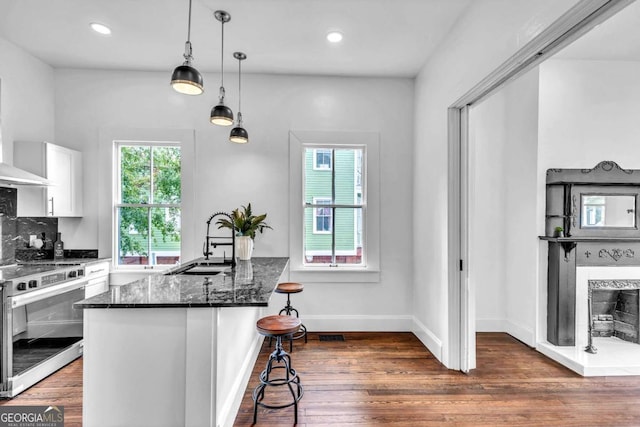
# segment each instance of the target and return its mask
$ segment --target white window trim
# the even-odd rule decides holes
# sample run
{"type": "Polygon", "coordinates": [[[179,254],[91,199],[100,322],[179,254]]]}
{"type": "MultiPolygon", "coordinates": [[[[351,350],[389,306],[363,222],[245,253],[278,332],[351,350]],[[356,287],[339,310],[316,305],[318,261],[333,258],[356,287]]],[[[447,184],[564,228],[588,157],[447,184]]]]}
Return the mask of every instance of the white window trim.
{"type": "Polygon", "coordinates": [[[380,282],[380,137],[378,132],[341,131],[296,131],[289,131],[290,190],[290,225],[289,240],[290,254],[290,279],[311,282],[369,282],[380,282]],[[365,264],[355,266],[341,265],[337,267],[304,265],[303,255],[304,215],[303,160],[304,145],[324,145],[342,145],[346,148],[364,146],[367,154],[365,159],[366,181],[364,187],[367,194],[362,196],[367,210],[363,233],[363,245],[366,255],[365,264]]]}
{"type": "Polygon", "coordinates": [[[101,127],[99,131],[99,141],[98,154],[99,158],[107,160],[98,162],[98,193],[111,196],[98,198],[98,222],[107,226],[98,226],[98,248],[100,254],[108,254],[112,256],[111,267],[113,272],[141,272],[160,271],[173,266],[122,266],[118,266],[114,250],[116,246],[114,242],[114,231],[115,223],[113,202],[116,198],[117,193],[115,177],[117,168],[115,161],[116,147],[114,141],[137,141],[180,142],[181,150],[182,189],[181,194],[181,250],[180,257],[183,261],[193,259],[201,255],[198,251],[201,231],[194,215],[197,210],[199,202],[195,197],[195,131],[191,129],[137,128],[113,127],[101,127]]]}
{"type": "MultiPolygon", "coordinates": [[[[331,234],[333,230],[332,229],[328,230],[318,230],[317,227],[317,209],[319,208],[315,207],[317,208],[313,208],[313,234],[324,235],[331,234]]],[[[331,204],[331,198],[329,197],[314,197],[313,200],[313,204],[321,204],[321,201],[327,201],[331,204]]]]}

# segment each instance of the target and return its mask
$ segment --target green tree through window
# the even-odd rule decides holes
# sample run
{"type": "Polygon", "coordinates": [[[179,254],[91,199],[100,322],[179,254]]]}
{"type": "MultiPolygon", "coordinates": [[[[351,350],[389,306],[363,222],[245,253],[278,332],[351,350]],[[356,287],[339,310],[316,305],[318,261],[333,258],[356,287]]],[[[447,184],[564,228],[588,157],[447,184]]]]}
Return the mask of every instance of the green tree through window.
{"type": "Polygon", "coordinates": [[[147,265],[179,263],[180,243],[181,159],[180,146],[164,144],[142,144],[118,143],[118,198],[116,205],[118,224],[118,264],[142,264],[147,265]]]}

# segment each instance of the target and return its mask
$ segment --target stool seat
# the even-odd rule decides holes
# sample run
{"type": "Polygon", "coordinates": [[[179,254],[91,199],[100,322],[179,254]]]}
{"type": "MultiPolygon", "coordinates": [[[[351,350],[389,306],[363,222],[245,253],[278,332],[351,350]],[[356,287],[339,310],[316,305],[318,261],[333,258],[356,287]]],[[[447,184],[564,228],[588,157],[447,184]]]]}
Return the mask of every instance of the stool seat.
{"type": "Polygon", "coordinates": [[[257,329],[260,334],[266,336],[275,336],[288,335],[298,331],[302,323],[300,319],[296,317],[285,315],[271,315],[259,319],[256,324],[257,329]]]}
{"type": "Polygon", "coordinates": [[[275,291],[277,293],[287,294],[296,293],[302,292],[304,288],[304,285],[300,283],[290,282],[287,282],[283,283],[279,283],[276,288],[275,291]]]}

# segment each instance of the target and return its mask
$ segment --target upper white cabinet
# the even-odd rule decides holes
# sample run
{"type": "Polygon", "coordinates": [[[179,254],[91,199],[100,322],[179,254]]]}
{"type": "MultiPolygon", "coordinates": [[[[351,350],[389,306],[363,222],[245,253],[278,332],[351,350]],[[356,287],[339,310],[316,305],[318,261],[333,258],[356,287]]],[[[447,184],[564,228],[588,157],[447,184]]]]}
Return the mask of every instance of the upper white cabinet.
{"type": "Polygon", "coordinates": [[[18,216],[82,217],[82,153],[78,151],[47,142],[37,142],[15,141],[14,146],[14,165],[31,172],[47,178],[53,185],[43,188],[23,187],[18,190],[18,216]]]}

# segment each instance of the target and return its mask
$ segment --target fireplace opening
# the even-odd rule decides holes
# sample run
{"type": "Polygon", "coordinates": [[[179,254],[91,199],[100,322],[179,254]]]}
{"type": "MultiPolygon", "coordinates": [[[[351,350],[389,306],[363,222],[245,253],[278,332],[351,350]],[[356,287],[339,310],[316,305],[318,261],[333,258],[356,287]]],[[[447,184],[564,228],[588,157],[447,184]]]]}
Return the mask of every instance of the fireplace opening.
{"type": "Polygon", "coordinates": [[[629,342],[640,343],[639,337],[640,321],[639,311],[640,301],[640,293],[638,289],[593,289],[591,302],[592,326],[592,337],[615,337],[629,342]]]}

